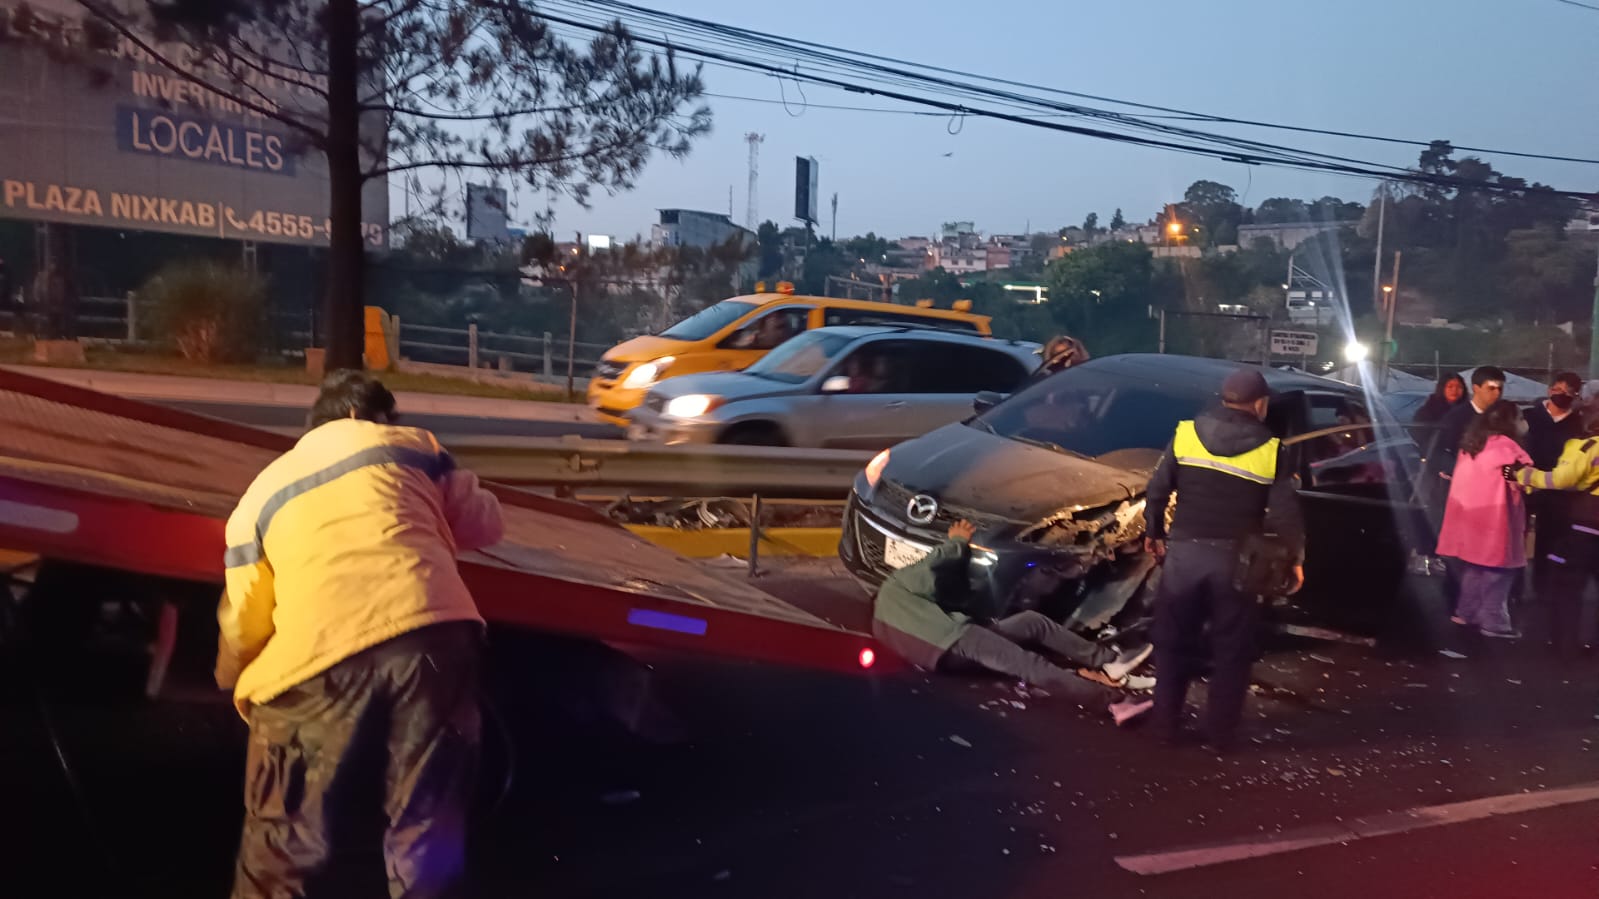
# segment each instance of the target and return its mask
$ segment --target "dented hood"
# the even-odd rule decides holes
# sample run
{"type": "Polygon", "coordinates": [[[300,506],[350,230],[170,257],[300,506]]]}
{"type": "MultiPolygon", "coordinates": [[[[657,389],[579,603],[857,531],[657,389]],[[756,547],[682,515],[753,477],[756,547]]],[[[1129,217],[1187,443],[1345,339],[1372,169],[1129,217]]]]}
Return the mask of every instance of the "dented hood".
{"type": "Polygon", "coordinates": [[[944,503],[976,509],[1030,524],[1070,506],[1093,508],[1140,495],[1159,456],[1159,451],[1132,451],[1113,454],[1115,458],[1088,459],[1004,438],[964,424],[953,424],[893,448],[884,476],[915,492],[930,494],[944,503]]]}

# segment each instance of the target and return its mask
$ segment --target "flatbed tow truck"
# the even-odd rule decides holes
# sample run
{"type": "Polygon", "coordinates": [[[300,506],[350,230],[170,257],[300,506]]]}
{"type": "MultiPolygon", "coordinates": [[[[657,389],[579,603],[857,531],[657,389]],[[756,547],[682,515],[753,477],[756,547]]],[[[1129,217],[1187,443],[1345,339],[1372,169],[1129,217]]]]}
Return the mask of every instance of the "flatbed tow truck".
{"type": "MultiPolygon", "coordinates": [[[[0,548],[35,555],[49,564],[107,569],[152,581],[194,585],[200,596],[215,597],[205,586],[222,584],[225,519],[256,473],[296,441],[291,437],[0,369],[0,548]]],[[[858,673],[884,660],[869,635],[835,626],[732,577],[713,572],[643,540],[585,506],[490,483],[505,509],[506,538],[493,548],[461,556],[460,569],[485,618],[494,624],[601,641],[623,650],[676,651],[858,673]]],[[[179,603],[163,602],[148,693],[155,695],[175,638],[179,603]]],[[[212,600],[202,613],[215,614],[212,600]]]]}

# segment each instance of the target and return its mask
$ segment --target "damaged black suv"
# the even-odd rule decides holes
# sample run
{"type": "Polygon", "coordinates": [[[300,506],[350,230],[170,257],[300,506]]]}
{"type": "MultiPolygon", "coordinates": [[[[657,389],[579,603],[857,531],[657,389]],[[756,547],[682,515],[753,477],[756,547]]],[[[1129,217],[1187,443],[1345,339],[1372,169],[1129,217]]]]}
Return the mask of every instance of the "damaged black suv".
{"type": "MultiPolygon", "coordinates": [[[[1222,360],[1162,355],[1127,355],[1098,359],[1055,375],[1009,398],[979,397],[976,416],[890,448],[857,476],[846,513],[839,554],[850,572],[871,587],[936,546],[953,521],[965,518],[977,526],[966,580],[967,606],[1000,616],[1033,607],[1088,632],[1112,624],[1124,629],[1146,617],[1155,565],[1142,549],[1145,485],[1179,422],[1218,402],[1222,381],[1239,365],[1222,360]]],[[[1306,607],[1329,603],[1339,624],[1370,630],[1404,579],[1412,550],[1426,551],[1426,514],[1412,499],[1421,456],[1415,444],[1381,406],[1350,385],[1307,375],[1262,368],[1274,392],[1267,423],[1288,447],[1288,460],[1300,478],[1308,538],[1306,607]]]]}

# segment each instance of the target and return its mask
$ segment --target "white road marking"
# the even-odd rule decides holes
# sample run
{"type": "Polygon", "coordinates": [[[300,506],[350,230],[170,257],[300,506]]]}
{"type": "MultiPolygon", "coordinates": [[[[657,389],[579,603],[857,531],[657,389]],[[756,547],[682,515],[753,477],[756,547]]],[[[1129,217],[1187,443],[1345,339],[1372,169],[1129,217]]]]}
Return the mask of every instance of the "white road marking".
{"type": "Polygon", "coordinates": [[[1124,869],[1140,875],[1155,875],[1324,846],[1344,844],[1364,839],[1579,803],[1599,801],[1599,781],[1564,788],[1496,796],[1456,803],[1421,807],[1337,823],[1299,828],[1262,838],[1181,848],[1169,851],[1116,857],[1115,862],[1124,869]]]}

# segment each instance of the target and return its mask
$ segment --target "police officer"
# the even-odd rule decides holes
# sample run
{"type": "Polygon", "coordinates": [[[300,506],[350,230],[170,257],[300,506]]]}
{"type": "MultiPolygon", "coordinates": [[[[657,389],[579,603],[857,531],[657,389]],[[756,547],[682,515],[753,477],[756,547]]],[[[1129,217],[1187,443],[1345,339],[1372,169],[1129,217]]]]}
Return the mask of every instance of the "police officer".
{"type": "Polygon", "coordinates": [[[1254,534],[1273,534],[1286,543],[1295,557],[1293,593],[1303,584],[1304,527],[1293,474],[1282,458],[1279,442],[1264,425],[1271,394],[1262,373],[1241,368],[1223,382],[1223,404],[1180,424],[1147,488],[1146,547],[1165,566],[1154,614],[1157,678],[1152,724],[1161,738],[1174,741],[1179,734],[1188,685],[1197,674],[1195,662],[1208,621],[1212,668],[1207,704],[1209,744],[1223,753],[1233,747],[1248,688],[1259,623],[1258,599],[1233,587],[1241,539],[1254,534]],[[1168,550],[1167,510],[1174,492],[1180,497],[1172,514],[1168,550]]]}
{"type": "Polygon", "coordinates": [[[1599,409],[1591,409],[1585,418],[1584,436],[1568,441],[1553,468],[1546,470],[1530,467],[1505,466],[1506,478],[1536,491],[1562,491],[1560,531],[1550,538],[1544,560],[1548,564],[1548,575],[1544,584],[1550,593],[1552,638],[1560,655],[1574,657],[1581,645],[1581,616],[1583,592],[1590,577],[1599,577],[1599,409]]]}

